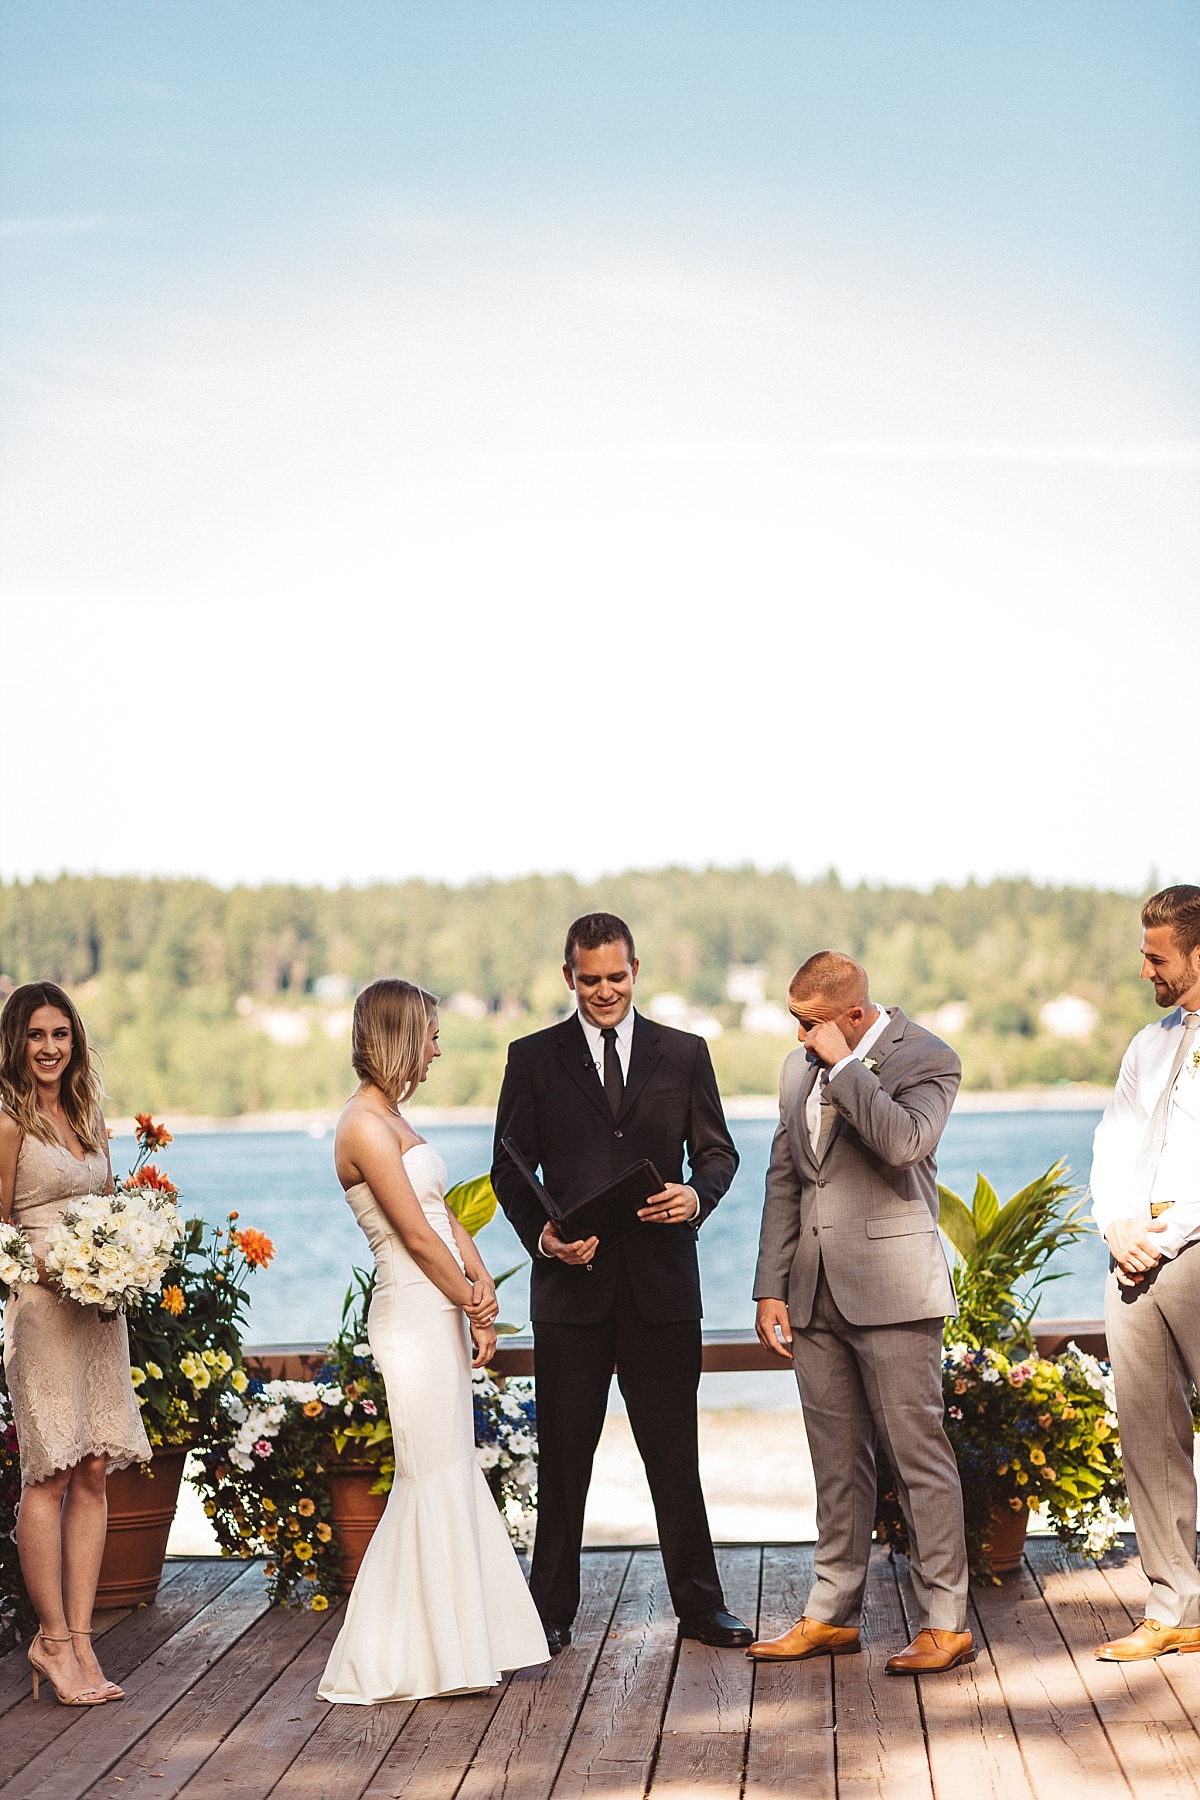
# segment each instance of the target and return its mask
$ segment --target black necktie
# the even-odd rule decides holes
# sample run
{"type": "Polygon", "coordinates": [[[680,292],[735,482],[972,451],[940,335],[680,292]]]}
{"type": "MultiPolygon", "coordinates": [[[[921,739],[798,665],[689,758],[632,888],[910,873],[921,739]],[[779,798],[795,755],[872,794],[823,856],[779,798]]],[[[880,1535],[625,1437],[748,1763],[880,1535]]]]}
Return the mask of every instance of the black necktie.
{"type": "Polygon", "coordinates": [[[616,1044],[617,1033],[615,1027],[601,1029],[603,1044],[603,1084],[614,1118],[618,1116],[623,1098],[624,1080],[616,1044]]]}

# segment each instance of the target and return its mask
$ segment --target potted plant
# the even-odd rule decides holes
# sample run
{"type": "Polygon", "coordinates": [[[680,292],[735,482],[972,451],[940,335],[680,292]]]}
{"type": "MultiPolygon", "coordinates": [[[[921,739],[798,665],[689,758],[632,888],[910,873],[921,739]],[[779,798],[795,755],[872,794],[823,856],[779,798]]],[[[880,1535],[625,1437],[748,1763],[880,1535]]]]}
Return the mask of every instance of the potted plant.
{"type": "MultiPolygon", "coordinates": [[[[350,1589],[392,1486],[395,1465],[385,1386],[367,1343],[366,1322],[374,1278],[357,1269],[343,1306],[341,1327],[314,1381],[251,1381],[243,1393],[221,1396],[218,1429],[202,1452],[205,1505],[224,1555],[266,1555],[270,1598],[277,1604],[303,1604],[321,1612],[350,1589]]],[[[536,1431],[531,1381],[499,1383],[483,1370],[473,1373],[476,1453],[515,1543],[530,1541],[536,1490],[536,1431]]],[[[491,1218],[496,1202],[486,1175],[449,1191],[447,1201],[472,1234],[491,1218]]],[[[496,1285],[517,1271],[510,1268],[496,1285]]]]}
{"type": "MultiPolygon", "coordinates": [[[[248,1298],[245,1283],[253,1269],[268,1266],[274,1251],[269,1239],[251,1228],[237,1229],[238,1212],[230,1212],[226,1227],[212,1227],[192,1218],[160,1294],[128,1317],[132,1377],[152,1453],[151,1462],[113,1472],[107,1480],[108,1525],[97,1595],[98,1606],[127,1606],[148,1603],[157,1591],[187,1455],[213,1428],[222,1395],[246,1390],[241,1343],[248,1298]]],[[[136,1120],[138,1152],[125,1186],[150,1186],[176,1195],[174,1183],[149,1159],[172,1141],[171,1134],[143,1113],[136,1120]]]]}
{"type": "MultiPolygon", "coordinates": [[[[939,1186],[941,1227],[957,1254],[953,1275],[960,1316],[946,1320],[943,1362],[946,1426],[962,1481],[968,1553],[973,1573],[991,1580],[1020,1563],[1031,1507],[1049,1518],[1063,1541],[1097,1555],[1113,1542],[1125,1512],[1125,1493],[1110,1376],[1105,1366],[1072,1345],[1053,1359],[1039,1357],[1030,1324],[1044,1284],[1058,1277],[1046,1267],[1055,1252],[1090,1229],[1079,1216],[1082,1204],[1060,1161],[1001,1206],[993,1186],[979,1174],[971,1207],[949,1190],[939,1186]]],[[[882,1462],[875,1536],[906,1551],[907,1533],[891,1473],[882,1462]]]]}

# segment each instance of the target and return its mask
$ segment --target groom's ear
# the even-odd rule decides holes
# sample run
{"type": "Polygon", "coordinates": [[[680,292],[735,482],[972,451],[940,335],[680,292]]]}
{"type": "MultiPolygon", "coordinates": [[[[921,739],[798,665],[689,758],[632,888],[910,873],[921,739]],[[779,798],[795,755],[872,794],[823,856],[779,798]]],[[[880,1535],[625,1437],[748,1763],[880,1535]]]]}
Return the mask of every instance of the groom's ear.
{"type": "Polygon", "coordinates": [[[567,985],[571,991],[575,991],[575,984],[572,966],[569,962],[564,962],[562,969],[563,975],[567,985]]]}

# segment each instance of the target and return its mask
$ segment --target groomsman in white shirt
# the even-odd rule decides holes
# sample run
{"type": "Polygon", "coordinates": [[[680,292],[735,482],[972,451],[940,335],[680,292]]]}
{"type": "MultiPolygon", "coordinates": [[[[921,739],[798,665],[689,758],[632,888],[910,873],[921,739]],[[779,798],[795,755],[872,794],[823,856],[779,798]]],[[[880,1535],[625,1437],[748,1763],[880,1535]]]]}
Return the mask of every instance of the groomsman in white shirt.
{"type": "Polygon", "coordinates": [[[1132,1632],[1097,1649],[1099,1659],[1122,1662],[1150,1659],[1171,1651],[1200,1652],[1200,1572],[1197,1567],[1197,1489],[1193,1460],[1192,1386],[1200,1381],[1200,1018],[1200,887],[1179,884],[1153,895],[1142,907],[1142,977],[1153,982],[1157,1004],[1169,1013],[1137,1034],[1125,1055],[1114,1096],[1095,1135],[1092,1174],[1093,1215],[1112,1255],[1105,1302],[1107,1339],[1114,1372],[1122,1455],[1141,1562],[1150,1585],[1145,1617],[1132,1632]]]}

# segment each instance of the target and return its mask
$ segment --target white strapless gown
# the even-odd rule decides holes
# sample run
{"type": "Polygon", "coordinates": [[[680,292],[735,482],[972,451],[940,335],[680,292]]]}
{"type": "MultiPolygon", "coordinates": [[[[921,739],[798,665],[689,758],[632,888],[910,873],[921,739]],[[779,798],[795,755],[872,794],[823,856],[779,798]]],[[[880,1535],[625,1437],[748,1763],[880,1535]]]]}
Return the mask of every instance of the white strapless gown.
{"type": "MultiPolygon", "coordinates": [[[[416,1265],[364,1182],[345,1194],[376,1258],[377,1281],[369,1312],[368,1339],[386,1386],[396,1459],[395,1483],[358,1575],[318,1692],[327,1701],[358,1704],[406,1700],[484,1689],[498,1682],[502,1671],[542,1663],[549,1658],[544,1632],[499,1512],[475,1458],[468,1327],[462,1310],[451,1303],[416,1265]]],[[[447,1178],[444,1163],[429,1145],[416,1145],[404,1154],[406,1169],[429,1223],[459,1259],[443,1197],[447,1178]]]]}

